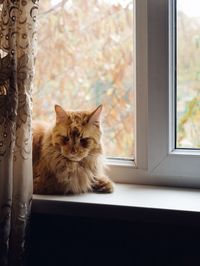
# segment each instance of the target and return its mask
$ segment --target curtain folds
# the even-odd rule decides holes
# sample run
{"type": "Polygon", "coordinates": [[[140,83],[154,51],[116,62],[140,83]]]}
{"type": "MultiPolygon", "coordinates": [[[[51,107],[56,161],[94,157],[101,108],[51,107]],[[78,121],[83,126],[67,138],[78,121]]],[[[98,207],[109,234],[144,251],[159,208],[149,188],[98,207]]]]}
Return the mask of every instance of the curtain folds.
{"type": "Polygon", "coordinates": [[[31,119],[31,86],[34,73],[34,67],[36,36],[36,26],[38,10],[38,0],[0,0],[0,266],[8,265],[17,266],[23,264],[23,255],[25,240],[25,234],[31,206],[32,192],[32,162],[31,119]]]}

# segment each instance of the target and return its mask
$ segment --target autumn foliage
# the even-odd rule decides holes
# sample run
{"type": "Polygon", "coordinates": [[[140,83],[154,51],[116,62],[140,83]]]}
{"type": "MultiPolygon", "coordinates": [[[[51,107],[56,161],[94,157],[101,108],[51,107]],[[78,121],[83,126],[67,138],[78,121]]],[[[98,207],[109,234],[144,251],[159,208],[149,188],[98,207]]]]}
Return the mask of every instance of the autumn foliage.
{"type": "Polygon", "coordinates": [[[190,17],[180,10],[177,15],[177,131],[177,148],[200,148],[200,80],[200,17],[190,17]]]}
{"type": "Polygon", "coordinates": [[[134,118],[133,114],[134,104],[134,91],[133,82],[134,78],[133,67],[133,10],[132,1],[80,0],[73,1],[69,0],[56,1],[42,0],[40,3],[40,12],[38,30],[38,51],[36,63],[36,73],[33,94],[33,119],[37,118],[54,122],[54,104],[57,103],[69,110],[81,110],[93,108],[101,103],[104,105],[103,127],[104,129],[104,143],[107,156],[118,157],[133,157],[134,153],[134,118]]]}

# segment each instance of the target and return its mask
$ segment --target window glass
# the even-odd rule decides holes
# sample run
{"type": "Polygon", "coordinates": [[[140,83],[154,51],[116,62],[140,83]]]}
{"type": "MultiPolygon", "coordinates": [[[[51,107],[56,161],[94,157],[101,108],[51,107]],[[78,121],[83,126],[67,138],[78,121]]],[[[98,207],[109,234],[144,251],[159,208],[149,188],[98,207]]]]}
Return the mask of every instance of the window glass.
{"type": "Polygon", "coordinates": [[[104,105],[103,121],[105,152],[107,156],[114,157],[121,157],[134,158],[134,144],[135,140],[134,135],[134,81],[135,75],[133,69],[133,55],[134,45],[133,40],[134,18],[134,4],[133,0],[51,0],[42,0],[40,3],[40,8],[38,42],[38,51],[36,63],[36,73],[33,94],[33,119],[39,119],[52,122],[54,119],[54,104],[59,104],[67,110],[75,110],[73,109],[85,110],[96,107],[100,104],[104,105]]]}
{"type": "Polygon", "coordinates": [[[176,82],[177,87],[176,94],[177,103],[176,114],[176,142],[177,148],[187,148],[200,149],[200,0],[177,0],[177,14],[176,18],[177,28],[176,35],[177,44],[176,48],[177,54],[176,59],[177,63],[176,82]]]}

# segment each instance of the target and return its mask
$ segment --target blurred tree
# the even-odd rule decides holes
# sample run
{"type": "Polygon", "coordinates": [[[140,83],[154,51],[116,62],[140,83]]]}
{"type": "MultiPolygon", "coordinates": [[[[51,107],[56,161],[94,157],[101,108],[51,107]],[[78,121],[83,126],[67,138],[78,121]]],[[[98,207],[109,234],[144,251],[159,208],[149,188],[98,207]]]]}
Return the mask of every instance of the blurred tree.
{"type": "Polygon", "coordinates": [[[177,19],[177,100],[178,98],[177,107],[177,146],[181,148],[200,148],[200,134],[199,136],[200,128],[200,59],[200,18],[196,17],[189,17],[184,13],[179,11],[177,19]]]}
{"type": "Polygon", "coordinates": [[[33,115],[34,119],[43,119],[53,121],[54,117],[53,111],[55,102],[67,109],[85,109],[92,108],[101,103],[104,105],[104,118],[103,120],[105,149],[107,156],[118,157],[128,157],[133,158],[134,152],[134,135],[133,96],[134,92],[133,83],[134,76],[133,69],[133,1],[113,1],[111,2],[103,0],[64,0],[59,1],[51,0],[43,0],[40,4],[40,12],[39,37],[38,54],[36,64],[36,73],[33,97],[34,104],[33,115]]]}

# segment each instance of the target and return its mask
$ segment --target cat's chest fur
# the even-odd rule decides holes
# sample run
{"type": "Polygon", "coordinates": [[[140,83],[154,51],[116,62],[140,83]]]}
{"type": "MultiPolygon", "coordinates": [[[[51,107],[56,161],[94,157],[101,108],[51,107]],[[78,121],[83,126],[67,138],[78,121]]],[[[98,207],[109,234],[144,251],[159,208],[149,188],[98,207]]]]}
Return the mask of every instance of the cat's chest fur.
{"type": "Polygon", "coordinates": [[[77,193],[87,192],[87,191],[91,190],[92,180],[93,182],[94,177],[94,173],[88,167],[81,163],[77,162],[71,162],[67,161],[66,164],[65,169],[63,168],[64,171],[61,173],[57,174],[58,181],[60,181],[66,183],[66,193],[70,192],[77,193]]]}
{"type": "Polygon", "coordinates": [[[97,171],[97,166],[98,156],[85,158],[79,162],[70,161],[62,156],[52,145],[51,148],[48,148],[48,153],[45,153],[43,157],[45,160],[51,173],[54,180],[58,185],[58,187],[62,187],[64,194],[71,193],[83,193],[92,190],[92,184],[97,171]]]}

